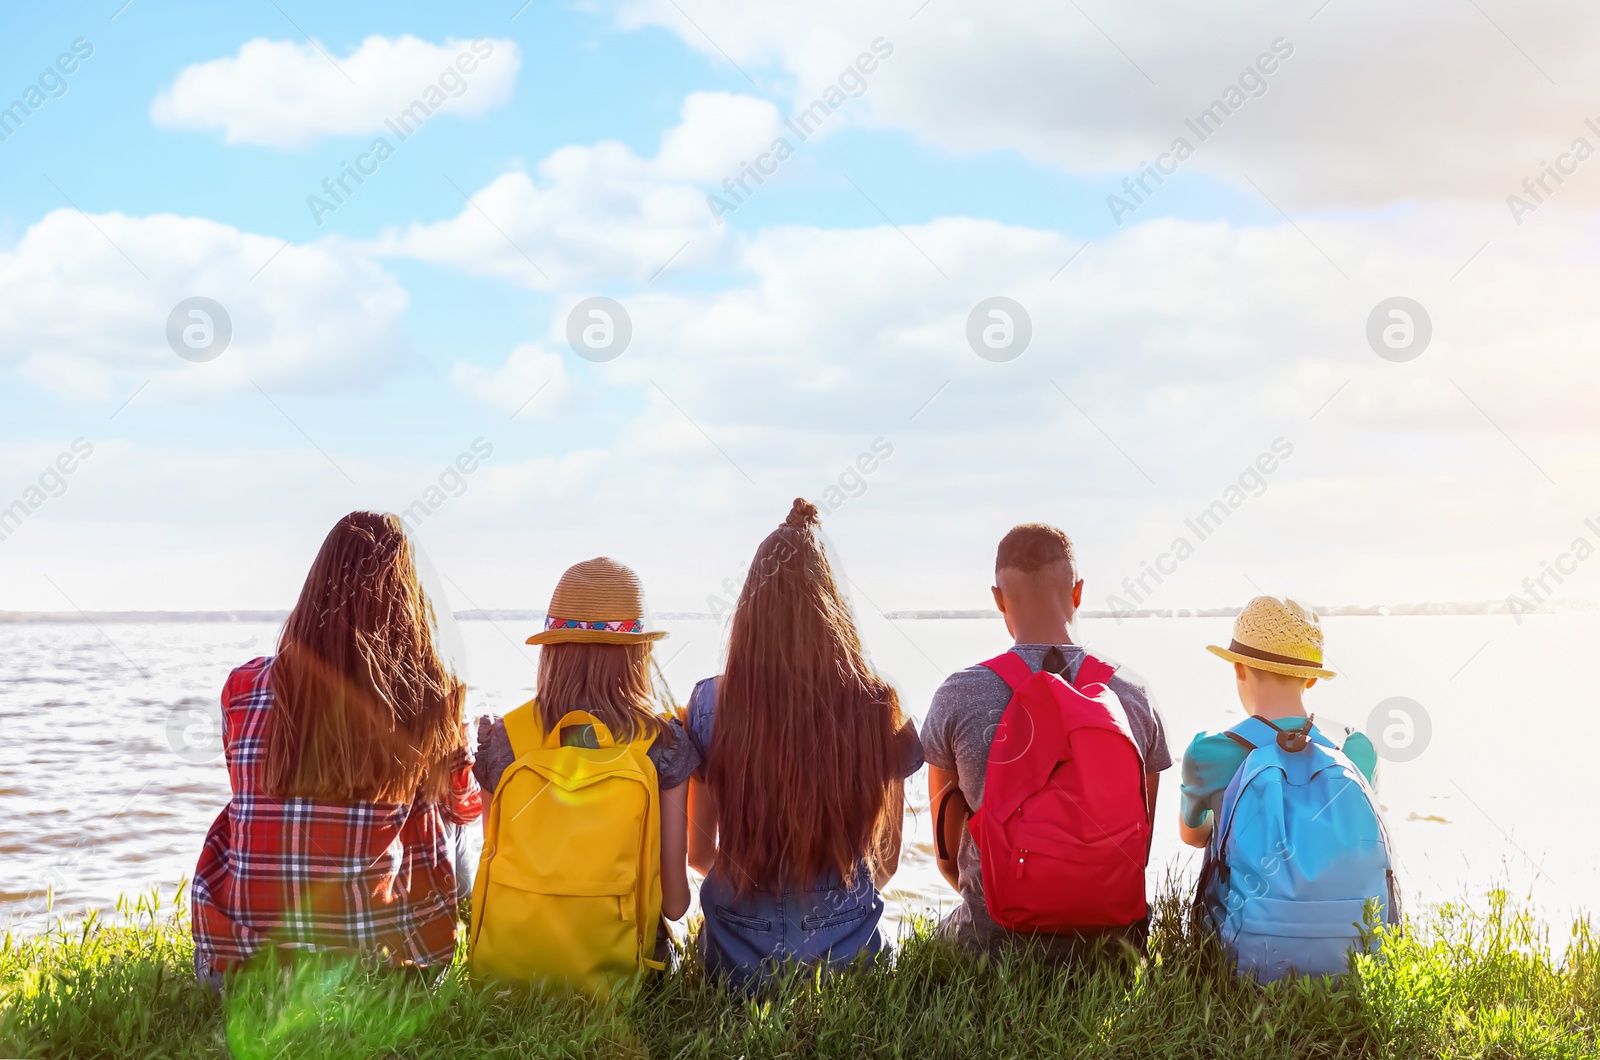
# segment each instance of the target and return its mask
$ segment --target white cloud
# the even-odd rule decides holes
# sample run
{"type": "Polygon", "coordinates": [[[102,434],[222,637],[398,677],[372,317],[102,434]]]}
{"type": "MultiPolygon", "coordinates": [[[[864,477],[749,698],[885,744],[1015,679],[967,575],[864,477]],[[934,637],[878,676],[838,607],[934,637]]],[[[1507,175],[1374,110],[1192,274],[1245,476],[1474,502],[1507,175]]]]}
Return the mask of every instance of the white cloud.
{"type": "MultiPolygon", "coordinates": [[[[996,535],[1024,518],[1058,522],[1077,538],[1097,608],[1280,435],[1294,443],[1295,455],[1150,602],[1157,607],[1235,602],[1249,591],[1239,574],[1325,602],[1502,597],[1569,543],[1600,480],[1600,452],[1585,399],[1600,383],[1590,352],[1600,339],[1587,304],[1600,264],[1572,261],[1589,240],[1580,227],[1537,248],[1492,248],[1451,281],[1472,246],[1429,249],[1448,211],[1401,223],[1311,222],[1302,227],[1351,277],[1344,281],[1297,230],[1172,221],[1144,224],[1092,246],[1057,276],[1079,245],[1056,233],[958,217],[902,229],[767,229],[740,250],[740,284],[720,291],[651,291],[628,298],[636,345],[590,373],[558,351],[562,300],[545,338],[516,347],[500,367],[455,366],[455,386],[508,413],[547,380],[558,399],[538,398],[513,424],[475,423],[440,449],[439,466],[478,431],[497,446],[466,492],[429,518],[423,530],[437,564],[481,606],[538,606],[566,562],[612,551],[647,572],[656,607],[700,610],[799,494],[818,499],[877,437],[895,450],[826,523],[861,591],[882,607],[979,606],[996,535]],[[1000,293],[1022,301],[1036,324],[1032,347],[1009,364],[982,362],[964,340],[965,315],[978,298],[1000,293]],[[1416,362],[1391,364],[1365,346],[1364,317],[1381,297],[1413,295],[1433,314],[1435,342],[1416,362]],[[1557,481],[1553,488],[1516,448],[1520,446],[1557,481]]],[[[250,505],[239,506],[238,456],[124,450],[111,443],[3,550],[7,568],[105,572],[118,588],[93,606],[247,606],[295,585],[303,557],[331,520],[350,507],[405,507],[439,472],[432,462],[329,451],[361,488],[355,488],[313,452],[251,454],[250,505]],[[262,567],[236,564],[238,541],[289,559],[262,567]],[[272,506],[275,528],[230,528],[257,502],[272,506]],[[111,539],[89,566],[72,552],[111,539]],[[202,523],[203,548],[173,553],[202,523]]],[[[6,462],[33,476],[56,452],[36,446],[6,462]]],[[[65,312],[119,297],[113,284],[65,312]]],[[[1587,575],[1562,590],[1597,596],[1587,575]]],[[[35,299],[6,292],[7,312],[35,299]]]]}
{"type": "Polygon", "coordinates": [[[699,92],[688,95],[683,103],[681,123],[665,132],[658,155],[648,167],[657,179],[716,184],[737,172],[757,151],[767,148],[780,131],[779,115],[773,103],[755,97],[716,92],[699,92]]]}
{"type": "MultiPolygon", "coordinates": [[[[152,277],[148,284],[74,213],[52,213],[0,260],[0,362],[69,393],[163,373],[183,385],[241,385],[246,376],[310,388],[359,381],[394,366],[404,294],[368,255],[412,256],[558,293],[548,326],[493,367],[458,362],[450,376],[457,389],[510,413],[549,380],[549,390],[508,428],[502,456],[428,530],[455,538],[454,559],[499,593],[492,542],[514,540],[537,520],[567,559],[617,539],[667,573],[667,601],[698,604],[701,573],[726,574],[797,493],[818,497],[874,438],[888,438],[896,455],[828,524],[849,537],[852,563],[917,594],[946,572],[979,569],[997,530],[1022,518],[1050,518],[1074,530],[1102,592],[1149,557],[1279,435],[1297,445],[1293,462],[1174,583],[1172,604],[1237,599],[1240,569],[1323,600],[1495,596],[1509,590],[1551,542],[1564,546],[1574,505],[1600,482],[1589,396],[1599,385],[1592,218],[1564,200],[1484,250],[1477,205],[1429,205],[1376,218],[1324,215],[1257,227],[1163,219],[1136,224],[1089,246],[1058,232],[965,217],[854,230],[783,226],[724,241],[705,204],[704,184],[734,169],[777,128],[777,108],[746,96],[694,95],[652,159],[612,142],[555,151],[531,173],[507,173],[479,190],[455,218],[394,232],[363,248],[333,240],[290,248],[256,280],[248,279],[280,244],[200,220],[102,215],[92,220],[152,277]],[[645,284],[618,293],[632,316],[634,343],[622,358],[596,367],[566,361],[564,316],[584,284],[649,278],[677,253],[679,265],[727,265],[731,286],[645,284]],[[176,299],[201,292],[234,306],[237,351],[207,366],[176,361],[158,330],[176,299]],[[972,305],[991,294],[1017,298],[1032,314],[1034,343],[1019,360],[993,365],[968,349],[964,332],[972,305]],[[1366,315],[1393,294],[1418,298],[1433,317],[1434,343],[1418,361],[1393,365],[1366,347],[1366,315]]],[[[561,564],[543,556],[515,574],[519,596],[561,564]]],[[[279,481],[274,496],[296,510],[312,505],[279,481]]],[[[382,467],[353,469],[363,483],[394,478],[382,467]]],[[[948,599],[899,597],[886,606],[948,604],[948,599]]]]}
{"type": "Polygon", "coordinates": [[[162,380],[164,389],[211,392],[249,388],[252,379],[264,387],[308,391],[352,389],[401,369],[410,348],[400,324],[409,296],[380,266],[335,241],[286,246],[279,239],[247,233],[209,220],[166,215],[131,217],[115,212],[86,218],[69,209],[52,211],[27,230],[14,249],[0,252],[0,368],[12,368],[40,386],[77,398],[105,399],[148,380],[162,380]],[[167,340],[168,318],[179,302],[198,295],[220,302],[231,321],[232,337],[221,355],[202,364],[180,358],[167,340]]]}
{"type": "MultiPolygon", "coordinates": [[[[1550,0],[1522,6],[1313,4],[1267,8],[1240,0],[1198,7],[1169,0],[1131,10],[1104,3],[1076,5],[1034,0],[978,7],[937,1],[897,18],[877,7],[838,0],[792,7],[700,0],[689,10],[696,24],[715,27],[715,46],[668,0],[626,0],[618,5],[623,26],[661,25],[721,66],[724,53],[748,69],[776,62],[793,78],[795,100],[808,101],[881,36],[895,47],[852,112],[881,127],[898,127],[956,153],[1015,149],[1070,172],[1090,174],[1134,169],[1184,135],[1199,149],[1188,168],[1212,173],[1254,195],[1241,170],[1287,209],[1343,204],[1366,205],[1450,195],[1499,204],[1580,136],[1600,149],[1600,135],[1583,121],[1600,115],[1588,87],[1593,79],[1600,10],[1576,0],[1550,0]],[[1260,98],[1245,97],[1204,145],[1183,124],[1217,100],[1280,37],[1294,53],[1275,64],[1260,98]]],[[[1556,197],[1600,203],[1600,180],[1569,180],[1556,197]]]]}
{"type": "MultiPolygon", "coordinates": [[[[736,286],[713,291],[645,290],[623,299],[634,323],[634,345],[598,375],[614,416],[588,433],[606,447],[605,473],[576,497],[527,486],[527,512],[585,527],[632,518],[626,489],[615,496],[601,482],[650,483],[637,508],[705,522],[776,520],[793,495],[819,496],[875,437],[888,438],[896,454],[834,518],[853,530],[854,562],[920,596],[900,606],[952,606],[929,589],[928,572],[971,568],[1003,527],[1025,518],[1056,519],[1081,537],[1101,594],[1153,556],[1279,436],[1296,446],[1294,458],[1156,602],[1164,607],[1229,601],[1245,591],[1237,572],[1298,587],[1320,601],[1503,597],[1548,547],[1566,544],[1582,500],[1600,480],[1600,447],[1588,397],[1600,388],[1600,325],[1588,310],[1600,263],[1576,261],[1592,240],[1583,225],[1552,225],[1537,246],[1494,245],[1458,274],[1475,247],[1450,208],[1396,221],[1314,221],[1257,228],[1168,220],[1138,225],[1091,246],[1060,272],[1082,244],[1057,233],[959,217],[894,229],[768,228],[738,247],[736,286]],[[965,342],[966,316],[978,300],[999,293],[1021,301],[1035,325],[1029,351],[1008,364],[981,361],[965,342]],[[1378,357],[1364,337],[1368,313],[1393,294],[1417,298],[1433,318],[1433,342],[1418,360],[1396,364],[1378,357]]],[[[692,569],[716,568],[722,544],[652,519],[652,531],[692,569]]],[[[477,392],[487,400],[510,378],[526,395],[543,375],[525,351],[498,373],[479,372],[477,392]]],[[[571,410],[542,404],[527,416],[563,433],[571,410]]],[[[561,302],[537,357],[560,348],[561,302]]]]}
{"type": "MultiPolygon", "coordinates": [[[[1308,416],[1346,379],[1352,385],[1330,415],[1357,417],[1373,430],[1493,430],[1461,392],[1473,393],[1505,428],[1593,433],[1588,395],[1600,388],[1600,367],[1590,354],[1600,341],[1588,294],[1600,280],[1600,263],[1581,260],[1594,229],[1563,216],[1538,246],[1492,245],[1463,270],[1475,236],[1452,222],[1461,212],[1439,208],[1405,221],[1317,221],[1257,228],[1160,219],[1089,245],[1055,232],[966,218],[946,218],[921,225],[843,230],[767,228],[738,248],[739,284],[712,292],[643,291],[623,301],[633,320],[634,346],[608,368],[616,380],[657,379],[685,391],[707,424],[779,435],[912,412],[946,378],[959,382],[928,417],[942,427],[983,432],[1021,417],[1069,412],[1046,379],[1089,393],[1110,426],[1166,444],[1198,429],[1249,433],[1249,424],[1217,410],[1241,406],[1308,416]],[[976,302],[993,294],[1017,298],[1032,315],[1034,341],[1021,359],[999,366],[979,359],[965,342],[966,319],[976,302]],[[1418,299],[1432,319],[1433,342],[1420,358],[1405,365],[1382,360],[1367,344],[1366,320],[1379,302],[1398,294],[1418,299]],[[1017,392],[1020,378],[1040,384],[1017,392]]],[[[562,305],[550,327],[552,349],[557,347],[562,305]]]]}
{"type": "Polygon", "coordinates": [[[769,145],[781,123],[776,108],[770,102],[723,93],[695,93],[685,99],[681,123],[667,132],[656,158],[641,158],[620,142],[604,141],[591,147],[567,146],[539,162],[535,178],[524,172],[507,172],[477,191],[455,218],[388,233],[376,245],[377,252],[451,264],[473,274],[502,277],[534,289],[547,290],[618,279],[648,280],[670,264],[675,270],[716,260],[722,237],[700,184],[737,173],[740,162],[769,145]]]}
{"type": "Polygon", "coordinates": [[[569,392],[563,359],[536,343],[523,343],[513,349],[502,366],[492,370],[471,362],[458,362],[452,367],[451,381],[459,389],[485,403],[515,414],[532,407],[536,399],[543,407],[560,400],[569,392]]]}
{"type": "Polygon", "coordinates": [[[391,121],[405,132],[437,112],[476,117],[509,100],[521,62],[520,47],[510,39],[447,40],[436,45],[405,34],[393,39],[373,34],[343,57],[334,59],[318,45],[256,38],[242,45],[237,55],[188,66],[151,104],[151,121],[166,128],[223,129],[226,142],[300,148],[326,137],[392,133],[391,121]]]}

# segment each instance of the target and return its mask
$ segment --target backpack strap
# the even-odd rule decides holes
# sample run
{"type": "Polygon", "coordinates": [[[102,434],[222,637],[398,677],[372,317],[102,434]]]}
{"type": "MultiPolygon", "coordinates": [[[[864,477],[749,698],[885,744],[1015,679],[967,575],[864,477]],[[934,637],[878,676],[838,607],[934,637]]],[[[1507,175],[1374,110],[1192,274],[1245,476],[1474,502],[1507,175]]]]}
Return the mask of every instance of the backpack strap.
{"type": "Polygon", "coordinates": [[[609,727],[589,711],[575,710],[566,713],[552,730],[545,737],[543,744],[544,750],[554,750],[562,746],[562,730],[576,726],[586,726],[593,732],[596,749],[607,749],[615,746],[615,741],[609,727]]]}
{"type": "MultiPolygon", "coordinates": [[[[616,742],[608,727],[599,719],[587,711],[570,711],[548,734],[543,728],[537,701],[531,701],[505,714],[503,719],[514,759],[518,759],[531,752],[543,749],[548,750],[560,747],[561,730],[576,725],[592,726],[599,748],[614,747],[616,742]]],[[[655,734],[643,735],[631,742],[641,751],[648,751],[655,741],[655,734]]]]}
{"type": "Polygon", "coordinates": [[[1113,665],[1085,652],[1073,685],[1081,691],[1092,685],[1108,686],[1115,672],[1113,665]]]}
{"type": "Polygon", "coordinates": [[[985,661],[981,664],[995,673],[1015,692],[1033,676],[1034,672],[1022,658],[1014,652],[1008,651],[996,657],[985,661]]]}
{"type": "MultiPolygon", "coordinates": [[[[1343,751],[1343,741],[1336,742],[1325,734],[1321,729],[1308,725],[1308,732],[1312,742],[1327,749],[1343,751]]],[[[1344,736],[1346,740],[1355,730],[1349,727],[1344,727],[1344,736]]]]}
{"type": "Polygon", "coordinates": [[[1312,741],[1331,746],[1326,739],[1316,740],[1317,733],[1313,729],[1313,718],[1308,716],[1306,726],[1301,729],[1284,729],[1265,719],[1251,716],[1224,733],[1232,740],[1250,752],[1260,747],[1276,744],[1287,751],[1304,750],[1312,741]],[[1285,746],[1285,738],[1292,742],[1300,742],[1300,747],[1285,746]]]}
{"type": "MultiPolygon", "coordinates": [[[[981,664],[994,672],[1004,680],[1014,692],[1035,675],[1033,671],[1015,651],[1008,651],[981,664]]],[[[1091,685],[1098,684],[1107,685],[1115,672],[1115,667],[1085,652],[1082,658],[1076,678],[1070,683],[1080,691],[1091,685]]]]}
{"type": "Polygon", "coordinates": [[[528,702],[506,714],[503,719],[514,759],[519,759],[525,755],[542,747],[545,739],[545,735],[539,714],[537,700],[528,702]]]}
{"type": "MultiPolygon", "coordinates": [[[[1245,764],[1241,763],[1225,788],[1220,806],[1216,813],[1207,847],[1207,858],[1216,860],[1221,883],[1225,886],[1230,871],[1225,858],[1226,847],[1236,819],[1235,804],[1242,789],[1240,781],[1245,781],[1245,764]]],[[[1252,754],[1258,747],[1275,745],[1276,729],[1253,716],[1228,731],[1225,735],[1252,754]]]]}
{"type": "Polygon", "coordinates": [[[944,830],[947,810],[952,799],[961,793],[958,786],[953,786],[940,800],[937,811],[935,825],[935,834],[937,859],[941,861],[950,861],[951,857],[945,837],[944,830]]]}

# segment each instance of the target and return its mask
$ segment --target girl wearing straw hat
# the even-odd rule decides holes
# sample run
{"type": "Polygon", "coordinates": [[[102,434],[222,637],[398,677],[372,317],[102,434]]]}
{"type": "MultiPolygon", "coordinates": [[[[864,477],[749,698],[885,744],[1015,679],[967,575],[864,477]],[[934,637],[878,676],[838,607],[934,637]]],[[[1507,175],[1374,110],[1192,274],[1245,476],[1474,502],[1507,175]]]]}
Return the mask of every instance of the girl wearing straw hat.
{"type": "MultiPolygon", "coordinates": [[[[553,592],[542,631],[528,638],[527,643],[540,646],[535,700],[511,714],[516,730],[508,729],[508,718],[488,716],[480,719],[474,773],[485,792],[496,793],[528,752],[528,743],[543,744],[547,733],[554,742],[543,746],[600,751],[599,759],[618,759],[629,745],[649,742],[641,760],[647,758],[659,808],[660,928],[640,926],[646,940],[654,933],[654,953],[644,952],[642,966],[657,967],[671,956],[670,937],[663,921],[681,919],[691,902],[686,869],[687,788],[689,776],[701,763],[695,746],[669,713],[671,695],[651,657],[652,644],[668,634],[649,628],[642,588],[635,572],[615,560],[603,557],[576,564],[564,573],[553,592]],[[517,730],[531,735],[519,752],[513,751],[517,730]]],[[[526,839],[537,846],[541,838],[511,824],[500,827],[499,846],[526,839]]],[[[550,866],[550,850],[539,856],[513,851],[513,861],[550,866]]],[[[545,924],[541,932],[578,931],[571,925],[545,924]]],[[[583,851],[563,850],[582,859],[583,851]]]]}

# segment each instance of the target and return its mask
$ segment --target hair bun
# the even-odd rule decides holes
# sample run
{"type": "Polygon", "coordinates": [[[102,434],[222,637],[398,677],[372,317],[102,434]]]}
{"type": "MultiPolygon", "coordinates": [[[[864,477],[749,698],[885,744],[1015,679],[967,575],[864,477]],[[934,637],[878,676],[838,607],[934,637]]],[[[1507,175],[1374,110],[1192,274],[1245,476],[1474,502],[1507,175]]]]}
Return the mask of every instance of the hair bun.
{"type": "Polygon", "coordinates": [[[820,517],[818,507],[803,498],[796,498],[790,512],[785,520],[785,525],[799,529],[805,529],[820,526],[820,517]]]}

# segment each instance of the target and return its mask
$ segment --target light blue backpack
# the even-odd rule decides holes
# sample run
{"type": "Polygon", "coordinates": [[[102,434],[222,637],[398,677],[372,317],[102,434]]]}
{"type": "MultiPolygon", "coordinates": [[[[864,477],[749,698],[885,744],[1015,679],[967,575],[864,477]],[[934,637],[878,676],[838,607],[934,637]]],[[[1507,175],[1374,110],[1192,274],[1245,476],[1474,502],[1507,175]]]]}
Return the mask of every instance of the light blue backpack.
{"type": "Polygon", "coordinates": [[[1337,975],[1347,971],[1349,950],[1363,948],[1364,909],[1370,899],[1380,904],[1380,917],[1389,925],[1399,924],[1400,913],[1389,838],[1373,791],[1358,767],[1308,721],[1305,730],[1283,730],[1265,720],[1251,717],[1226,734],[1250,752],[1227,788],[1207,853],[1198,893],[1209,920],[1241,972],[1267,983],[1294,972],[1304,975],[1337,975]]]}

